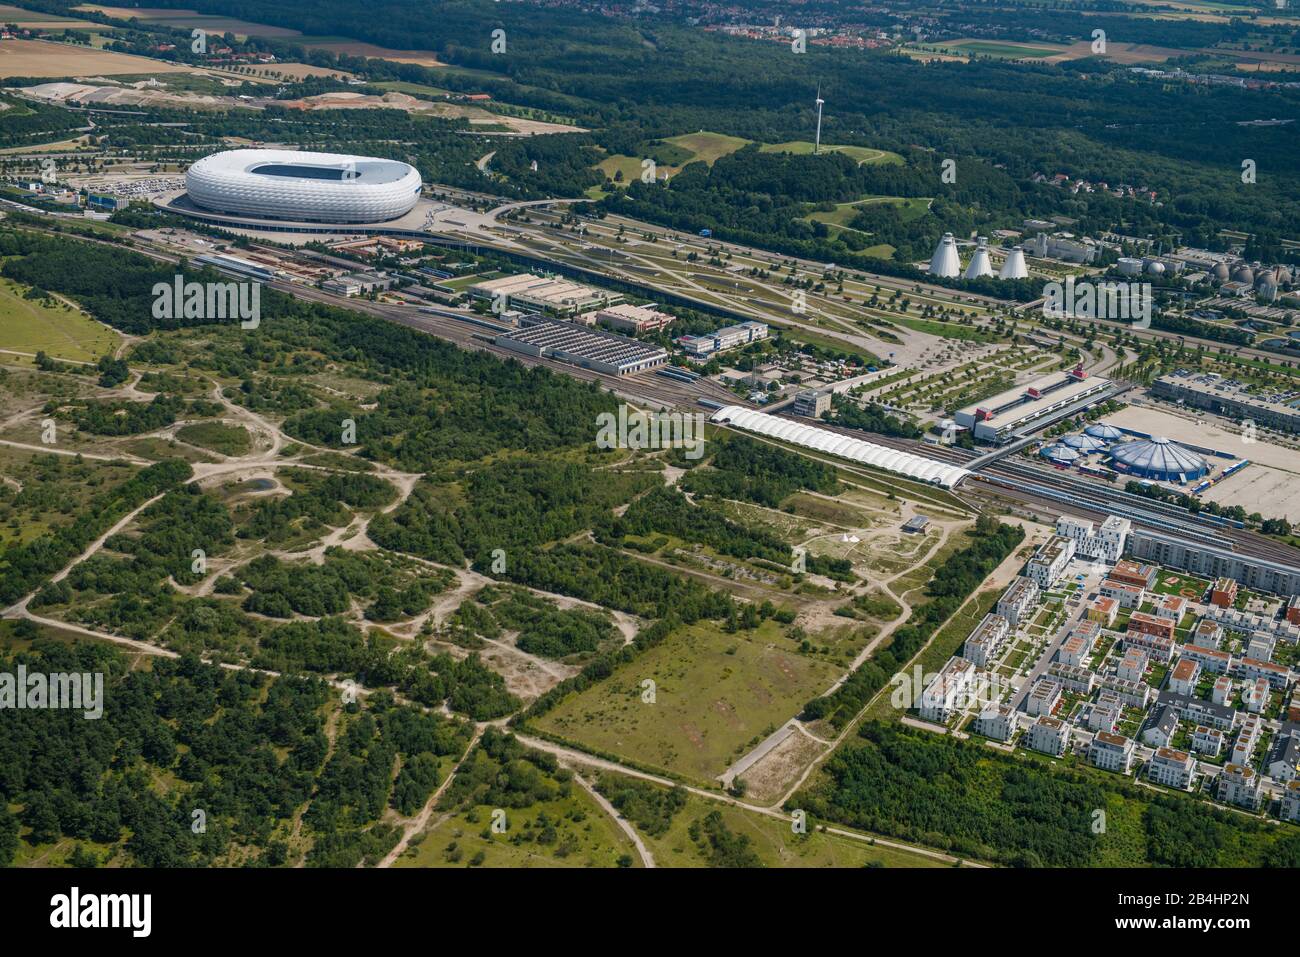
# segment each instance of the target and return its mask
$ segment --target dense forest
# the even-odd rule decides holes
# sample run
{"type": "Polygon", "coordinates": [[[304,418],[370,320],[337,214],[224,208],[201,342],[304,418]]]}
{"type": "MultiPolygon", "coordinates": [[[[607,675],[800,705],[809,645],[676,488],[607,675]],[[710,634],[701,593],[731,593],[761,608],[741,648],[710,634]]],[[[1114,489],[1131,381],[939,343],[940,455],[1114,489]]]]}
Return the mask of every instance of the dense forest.
{"type": "Polygon", "coordinates": [[[821,781],[797,795],[792,804],[817,817],[1012,866],[1043,867],[1122,866],[1215,867],[1294,867],[1300,864],[1300,835],[1227,810],[1213,809],[1189,797],[1157,795],[1122,777],[1054,769],[1035,761],[1022,761],[974,742],[871,721],[862,727],[858,741],[841,748],[829,757],[821,781]],[[1098,809],[1106,811],[1108,826],[1099,832],[1092,826],[1098,809]]]}
{"type": "Polygon", "coordinates": [[[76,842],[68,860],[81,866],[291,865],[304,857],[309,865],[347,867],[379,857],[396,842],[396,830],[379,822],[387,807],[406,813],[424,804],[438,782],[437,758],[461,756],[472,733],[468,723],[398,705],[382,694],[342,709],[337,730],[331,732],[326,719],[340,708],[337,697],[322,681],[226,670],[188,657],[152,660],[150,667],[132,669],[123,655],[104,643],[69,643],[36,637],[29,651],[0,652],[0,670],[11,671],[20,664],[39,672],[97,672],[105,674],[105,710],[102,719],[87,722],[79,712],[63,709],[29,711],[0,738],[0,864],[10,864],[20,851],[16,825],[26,828],[21,843],[33,848],[66,838],[76,842]],[[297,814],[302,814],[303,831],[294,833],[297,814]]]}

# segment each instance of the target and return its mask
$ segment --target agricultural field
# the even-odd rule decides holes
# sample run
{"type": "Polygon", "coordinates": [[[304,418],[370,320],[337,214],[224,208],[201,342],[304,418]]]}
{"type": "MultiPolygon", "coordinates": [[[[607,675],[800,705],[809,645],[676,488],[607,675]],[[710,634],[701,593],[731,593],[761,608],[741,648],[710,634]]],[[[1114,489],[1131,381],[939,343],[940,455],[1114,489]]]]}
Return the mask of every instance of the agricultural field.
{"type": "Polygon", "coordinates": [[[19,76],[49,78],[88,76],[112,76],[147,73],[176,73],[195,72],[198,68],[185,65],[178,65],[148,58],[43,40],[13,39],[0,43],[0,76],[19,76]]]}
{"type": "Polygon", "coordinates": [[[128,7],[94,4],[83,4],[73,10],[94,11],[118,19],[138,19],[144,23],[157,24],[180,29],[202,28],[211,32],[234,33],[239,39],[251,36],[287,38],[301,36],[300,32],[292,29],[259,24],[235,18],[206,14],[190,9],[139,7],[128,7]]]}

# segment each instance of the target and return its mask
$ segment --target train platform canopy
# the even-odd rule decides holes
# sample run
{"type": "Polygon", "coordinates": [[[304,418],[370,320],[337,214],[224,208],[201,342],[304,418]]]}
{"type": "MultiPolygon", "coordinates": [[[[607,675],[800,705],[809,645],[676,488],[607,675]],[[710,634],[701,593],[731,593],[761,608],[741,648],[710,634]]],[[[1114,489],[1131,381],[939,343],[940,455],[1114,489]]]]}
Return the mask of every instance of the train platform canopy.
{"type": "Polygon", "coordinates": [[[901,450],[871,443],[781,417],[733,405],[719,409],[710,417],[712,421],[822,452],[919,481],[952,489],[971,473],[966,469],[901,450]]]}

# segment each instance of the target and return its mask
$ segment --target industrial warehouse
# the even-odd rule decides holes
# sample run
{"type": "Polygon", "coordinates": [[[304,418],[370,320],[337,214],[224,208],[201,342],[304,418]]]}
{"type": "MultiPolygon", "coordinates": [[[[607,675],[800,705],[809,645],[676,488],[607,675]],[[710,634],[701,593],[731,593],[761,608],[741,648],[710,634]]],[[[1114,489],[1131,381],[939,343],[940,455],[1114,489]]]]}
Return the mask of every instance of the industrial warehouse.
{"type": "Polygon", "coordinates": [[[669,355],[661,348],[650,346],[616,335],[534,315],[522,318],[520,328],[494,337],[494,344],[524,355],[551,358],[612,375],[623,376],[654,369],[666,365],[669,355]]]}

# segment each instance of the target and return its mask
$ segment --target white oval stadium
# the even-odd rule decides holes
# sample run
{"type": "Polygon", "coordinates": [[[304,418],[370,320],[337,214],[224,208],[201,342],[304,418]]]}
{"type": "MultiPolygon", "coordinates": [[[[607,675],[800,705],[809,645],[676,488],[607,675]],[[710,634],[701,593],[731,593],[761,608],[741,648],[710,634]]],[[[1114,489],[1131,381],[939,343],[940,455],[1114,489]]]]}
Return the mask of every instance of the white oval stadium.
{"type": "Polygon", "coordinates": [[[192,203],[215,212],[266,219],[337,223],[379,223],[399,218],[411,210],[419,199],[422,183],[419,173],[407,163],[381,158],[326,153],[267,149],[242,149],[215,153],[194,163],[186,173],[186,191],[192,203]]]}

